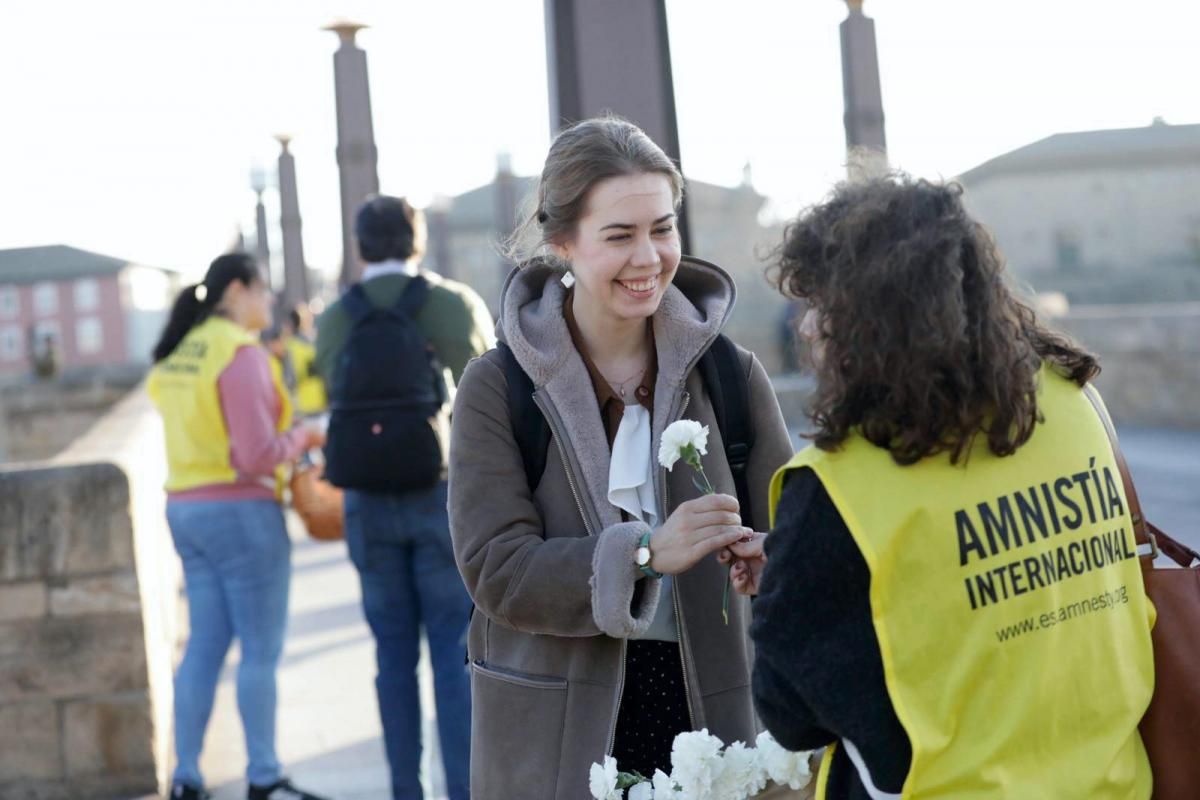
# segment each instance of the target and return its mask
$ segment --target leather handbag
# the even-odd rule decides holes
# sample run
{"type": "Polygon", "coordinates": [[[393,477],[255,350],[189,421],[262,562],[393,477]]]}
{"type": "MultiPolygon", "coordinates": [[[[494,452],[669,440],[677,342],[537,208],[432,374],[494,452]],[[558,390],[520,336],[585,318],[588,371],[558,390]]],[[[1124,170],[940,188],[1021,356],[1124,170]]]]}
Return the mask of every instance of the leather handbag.
{"type": "Polygon", "coordinates": [[[1154,800],[1194,800],[1200,796],[1200,758],[1196,757],[1195,748],[1200,739],[1200,553],[1176,541],[1144,518],[1133,482],[1112,424],[1094,389],[1089,386],[1086,392],[1105,426],[1122,479],[1132,518],[1146,592],[1156,608],[1157,618],[1152,632],[1155,678],[1154,694],[1139,728],[1151,764],[1154,800]],[[1161,554],[1178,566],[1155,566],[1155,561],[1161,554]]]}
{"type": "Polygon", "coordinates": [[[293,471],[290,483],[292,506],[303,522],[310,536],[314,539],[324,541],[335,541],[344,538],[343,520],[344,512],[343,491],[323,479],[323,466],[312,464],[299,464],[293,471]]]}

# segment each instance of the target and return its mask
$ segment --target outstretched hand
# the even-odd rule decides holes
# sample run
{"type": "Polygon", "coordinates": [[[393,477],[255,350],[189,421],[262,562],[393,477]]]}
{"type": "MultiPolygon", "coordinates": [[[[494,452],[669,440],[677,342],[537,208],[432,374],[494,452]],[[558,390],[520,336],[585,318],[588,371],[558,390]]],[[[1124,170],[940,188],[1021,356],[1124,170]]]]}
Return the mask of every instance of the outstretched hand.
{"type": "Polygon", "coordinates": [[[727,546],[718,553],[718,561],[723,564],[730,564],[730,575],[733,587],[740,594],[751,596],[757,595],[759,591],[759,582],[766,559],[763,549],[766,537],[765,533],[755,532],[747,538],[727,546]]]}

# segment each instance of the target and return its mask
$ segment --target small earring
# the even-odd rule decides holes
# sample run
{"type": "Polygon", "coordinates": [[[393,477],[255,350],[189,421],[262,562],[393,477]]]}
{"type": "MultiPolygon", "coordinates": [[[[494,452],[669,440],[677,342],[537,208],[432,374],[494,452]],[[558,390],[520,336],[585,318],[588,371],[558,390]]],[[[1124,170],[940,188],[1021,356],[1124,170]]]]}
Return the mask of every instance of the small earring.
{"type": "Polygon", "coordinates": [[[575,278],[572,272],[568,270],[564,273],[560,279],[562,284],[569,289],[575,284],[575,278]]]}

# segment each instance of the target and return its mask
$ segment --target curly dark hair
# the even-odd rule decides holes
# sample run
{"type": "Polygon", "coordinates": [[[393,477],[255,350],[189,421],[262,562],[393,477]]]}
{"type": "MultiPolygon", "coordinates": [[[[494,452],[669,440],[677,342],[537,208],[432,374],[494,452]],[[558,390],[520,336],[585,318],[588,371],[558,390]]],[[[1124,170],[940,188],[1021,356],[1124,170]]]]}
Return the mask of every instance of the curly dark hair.
{"type": "Polygon", "coordinates": [[[904,466],[947,450],[954,464],[966,457],[977,434],[985,434],[990,451],[998,456],[1011,455],[1030,438],[1039,419],[1036,390],[1039,370],[1044,362],[1082,387],[1100,371],[1096,358],[1065,337],[1042,326],[1031,308],[1016,298],[1007,284],[1003,259],[991,235],[963,208],[961,187],[894,174],[864,182],[839,184],[826,201],[805,211],[789,226],[776,253],[773,280],[784,294],[805,300],[819,313],[821,357],[815,363],[818,386],[811,413],[817,447],[835,451],[854,431],[889,451],[896,462],[904,466]]]}

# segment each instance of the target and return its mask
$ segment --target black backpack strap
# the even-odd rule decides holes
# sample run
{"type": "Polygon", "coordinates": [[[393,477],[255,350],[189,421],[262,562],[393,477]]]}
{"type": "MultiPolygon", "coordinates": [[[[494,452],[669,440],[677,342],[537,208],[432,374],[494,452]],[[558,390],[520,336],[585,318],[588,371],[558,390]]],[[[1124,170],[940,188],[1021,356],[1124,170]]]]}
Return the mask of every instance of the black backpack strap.
{"type": "Polygon", "coordinates": [[[418,274],[410,279],[393,307],[398,312],[413,320],[423,306],[431,291],[431,287],[427,279],[423,276],[418,274]]]}
{"type": "Polygon", "coordinates": [[[350,318],[352,323],[356,323],[372,311],[374,307],[366,295],[361,283],[355,283],[341,296],[341,306],[350,318]]]}
{"type": "Polygon", "coordinates": [[[533,399],[535,387],[506,343],[498,342],[497,349],[501,354],[506,381],[509,413],[513,434],[521,454],[529,488],[531,493],[535,490],[544,472],[551,435],[550,427],[533,399]]]}
{"type": "Polygon", "coordinates": [[[699,361],[699,368],[712,404],[724,445],[725,456],[734,480],[744,526],[754,528],[747,471],[749,458],[755,442],[755,434],[750,406],[749,381],[741,365],[736,346],[728,337],[721,334],[699,361]]]}

